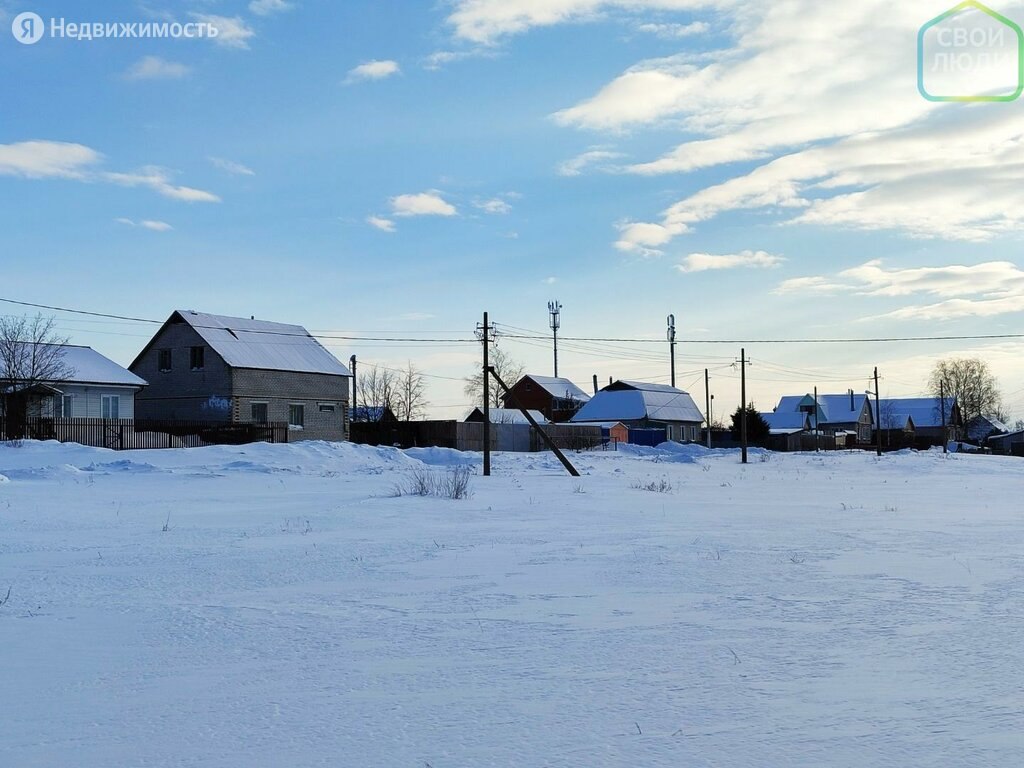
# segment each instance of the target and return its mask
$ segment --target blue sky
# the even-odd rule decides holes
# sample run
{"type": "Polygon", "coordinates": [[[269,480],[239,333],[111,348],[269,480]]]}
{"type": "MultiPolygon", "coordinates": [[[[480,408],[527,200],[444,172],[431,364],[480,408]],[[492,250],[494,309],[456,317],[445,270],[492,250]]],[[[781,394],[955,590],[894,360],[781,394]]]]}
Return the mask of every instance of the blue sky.
{"type": "MultiPolygon", "coordinates": [[[[736,345],[692,342],[722,339],[1002,334],[1019,332],[1024,292],[1018,233],[1024,218],[1024,127],[1019,104],[933,104],[916,91],[916,30],[951,4],[865,2],[844,9],[807,0],[771,5],[730,0],[457,0],[435,3],[292,0],[198,0],[194,2],[0,3],[3,120],[0,124],[0,218],[4,298],[161,320],[176,307],[299,323],[330,335],[469,338],[484,309],[505,326],[544,330],[549,298],[563,302],[563,336],[663,339],[666,314],[677,317],[680,382],[703,400],[701,369],[712,367],[717,403],[737,401],[736,345]],[[25,10],[73,22],[206,21],[222,30],[218,39],[53,39],[22,46],[6,30],[25,10]]],[[[784,393],[864,387],[875,364],[883,371],[883,394],[917,394],[935,358],[976,353],[991,362],[1016,416],[1024,416],[1022,343],[961,341],[874,345],[749,345],[751,396],[764,408],[784,393]]],[[[410,360],[429,375],[433,415],[457,416],[469,405],[457,380],[471,372],[479,351],[471,344],[327,342],[338,357],[397,367],[410,360]]],[[[664,344],[566,344],[560,350],[560,372],[587,387],[592,375],[666,381],[669,369],[664,344]]],[[[60,314],[62,332],[126,364],[144,344],[150,327],[60,314]]],[[[533,372],[550,373],[550,352],[543,343],[506,339],[500,343],[533,372]]],[[[1024,22],[1024,3],[1008,2],[997,10],[1024,22]]]]}

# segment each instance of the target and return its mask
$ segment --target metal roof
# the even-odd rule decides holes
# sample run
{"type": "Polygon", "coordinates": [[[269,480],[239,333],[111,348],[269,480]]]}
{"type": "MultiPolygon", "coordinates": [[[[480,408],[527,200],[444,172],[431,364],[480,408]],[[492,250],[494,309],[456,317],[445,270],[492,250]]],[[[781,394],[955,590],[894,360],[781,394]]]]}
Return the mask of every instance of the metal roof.
{"type": "Polygon", "coordinates": [[[581,388],[568,379],[560,377],[550,377],[527,374],[522,378],[528,378],[534,382],[554,397],[561,398],[569,398],[584,402],[590,401],[591,396],[581,388]]]}
{"type": "Polygon", "coordinates": [[[688,393],[670,386],[638,382],[620,381],[598,392],[573,418],[572,422],[630,421],[647,420],[657,422],[679,422],[701,424],[705,421],[703,415],[688,393]]]}
{"type": "Polygon", "coordinates": [[[258,320],[215,315],[179,309],[172,317],[178,316],[191,326],[230,367],[239,368],[350,376],[351,372],[301,326],[258,320]]]}
{"type": "MultiPolygon", "coordinates": [[[[943,410],[940,398],[930,397],[928,398],[882,398],[879,402],[880,418],[884,422],[888,414],[901,416],[905,415],[910,417],[917,428],[936,428],[942,426],[942,416],[943,410]]],[[[946,425],[950,425],[952,421],[953,409],[956,402],[954,397],[945,398],[944,409],[946,425]]]]}
{"type": "Polygon", "coordinates": [[[61,362],[69,370],[69,375],[57,382],[49,382],[53,384],[97,384],[117,386],[142,387],[147,385],[146,381],[89,347],[72,345],[59,345],[62,351],[61,362]]]}

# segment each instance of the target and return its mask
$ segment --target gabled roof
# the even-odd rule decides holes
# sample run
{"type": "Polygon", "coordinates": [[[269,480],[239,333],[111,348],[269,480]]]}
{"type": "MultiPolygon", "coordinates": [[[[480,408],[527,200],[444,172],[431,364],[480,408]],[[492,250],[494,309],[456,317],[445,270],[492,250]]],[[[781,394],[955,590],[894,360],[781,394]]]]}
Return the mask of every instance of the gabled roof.
{"type": "Polygon", "coordinates": [[[203,339],[230,367],[237,368],[351,376],[350,371],[301,326],[243,318],[237,318],[177,309],[167,322],[183,321],[192,327],[203,339]]]}
{"type": "MultiPolygon", "coordinates": [[[[822,425],[829,424],[852,423],[859,421],[867,395],[853,393],[851,409],[851,393],[819,395],[817,401],[817,413],[818,419],[822,425]]],[[[786,396],[781,398],[775,410],[775,413],[798,412],[803,408],[813,413],[814,397],[810,393],[800,396],[786,396]]]]}
{"type": "Polygon", "coordinates": [[[976,416],[969,421],[966,427],[967,436],[974,440],[981,440],[995,434],[1004,434],[1010,432],[1010,427],[994,416],[976,416]]]}
{"type": "MultiPolygon", "coordinates": [[[[939,398],[929,397],[927,398],[884,398],[879,401],[880,420],[884,423],[887,418],[887,414],[896,414],[909,416],[916,428],[942,428],[942,417],[941,402],[939,398]]],[[[947,426],[952,423],[954,407],[957,401],[954,397],[945,398],[945,418],[947,426]]]]}
{"type": "Polygon", "coordinates": [[[69,376],[51,384],[108,385],[116,386],[145,387],[147,382],[89,347],[72,345],[59,345],[62,351],[61,362],[70,372],[69,376]]]}
{"type": "Polygon", "coordinates": [[[530,374],[525,374],[522,379],[528,378],[554,397],[559,398],[569,398],[584,402],[590,401],[591,395],[568,379],[560,377],[549,377],[530,374]]]}
{"type": "Polygon", "coordinates": [[[375,405],[373,406],[361,405],[352,409],[351,419],[355,422],[370,422],[393,421],[397,420],[392,411],[388,406],[375,405]]]}
{"type": "MultiPolygon", "coordinates": [[[[488,410],[491,424],[530,424],[528,420],[519,409],[499,408],[492,407],[488,410]]],[[[464,421],[484,422],[482,408],[476,407],[466,417],[464,421]]],[[[548,420],[540,411],[529,409],[530,414],[538,424],[547,424],[548,420]]]]}
{"type": "Polygon", "coordinates": [[[704,420],[703,415],[688,393],[670,386],[627,381],[618,381],[601,390],[571,418],[573,422],[594,422],[647,420],[657,422],[680,422],[702,424],[704,420]]]}

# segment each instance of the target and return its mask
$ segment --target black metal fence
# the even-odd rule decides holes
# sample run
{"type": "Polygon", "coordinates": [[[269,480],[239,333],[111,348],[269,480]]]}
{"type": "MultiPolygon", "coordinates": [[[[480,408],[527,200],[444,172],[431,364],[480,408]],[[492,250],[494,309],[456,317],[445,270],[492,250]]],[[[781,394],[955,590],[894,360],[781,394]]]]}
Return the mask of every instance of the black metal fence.
{"type": "Polygon", "coordinates": [[[260,424],[192,421],[37,418],[14,421],[0,416],[0,441],[28,439],[37,440],[54,440],[64,443],[75,443],[118,450],[198,447],[210,445],[238,445],[259,442],[288,443],[288,425],[283,422],[260,424]]]}

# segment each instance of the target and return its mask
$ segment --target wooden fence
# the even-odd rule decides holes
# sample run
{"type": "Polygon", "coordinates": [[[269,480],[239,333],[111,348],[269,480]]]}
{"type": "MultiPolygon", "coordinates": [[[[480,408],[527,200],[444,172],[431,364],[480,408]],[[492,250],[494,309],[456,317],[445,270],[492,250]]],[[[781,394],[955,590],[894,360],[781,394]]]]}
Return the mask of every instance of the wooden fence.
{"type": "Polygon", "coordinates": [[[238,445],[259,442],[288,443],[288,424],[281,422],[262,424],[194,421],[31,418],[19,423],[0,417],[0,441],[28,439],[37,440],[51,440],[119,450],[198,447],[210,445],[238,445]]]}

